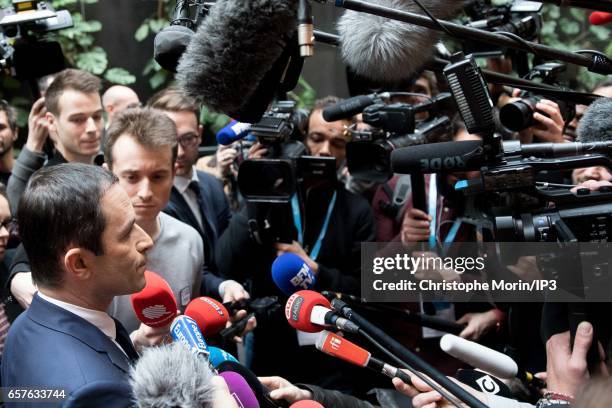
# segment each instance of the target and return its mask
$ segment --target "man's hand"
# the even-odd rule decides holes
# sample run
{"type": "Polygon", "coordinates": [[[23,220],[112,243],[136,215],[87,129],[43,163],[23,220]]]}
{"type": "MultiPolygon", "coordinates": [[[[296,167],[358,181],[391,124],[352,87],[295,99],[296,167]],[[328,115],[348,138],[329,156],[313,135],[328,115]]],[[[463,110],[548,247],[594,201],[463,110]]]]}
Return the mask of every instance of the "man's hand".
{"type": "Polygon", "coordinates": [[[595,181],[597,180],[588,180],[584,182],[579,184],[571,189],[571,192],[575,193],[578,189],[583,188],[587,188],[592,191],[596,191],[600,189],[601,187],[606,186],[612,186],[612,182],[605,180],[595,181]]]}
{"type": "MultiPolygon", "coordinates": [[[[228,302],[236,302],[242,300],[249,299],[250,295],[241,284],[233,280],[226,280],[221,285],[220,290],[223,301],[223,303],[228,302]]],[[[254,330],[257,324],[255,317],[251,317],[248,321],[243,332],[239,336],[235,336],[232,340],[237,343],[242,343],[244,334],[254,330]]],[[[244,318],[247,314],[246,310],[240,310],[229,320],[225,327],[229,327],[236,322],[244,318]]]]}
{"type": "Polygon", "coordinates": [[[273,400],[278,400],[282,399],[291,404],[299,401],[312,399],[312,393],[309,391],[301,389],[297,387],[282,377],[274,376],[272,377],[259,377],[259,381],[267,388],[271,391],[270,396],[273,400]]]}
{"type": "MultiPolygon", "coordinates": [[[[587,322],[581,322],[576,331],[573,348],[570,345],[570,335],[569,331],[552,336],[546,343],[547,359],[547,387],[550,392],[558,393],[574,397],[579,390],[590,378],[587,361],[587,354],[593,340],[593,328],[591,324],[587,322]]],[[[600,345],[601,360],[598,367],[600,374],[604,376],[609,376],[604,360],[603,350],[600,345]]]]}
{"type": "Polygon", "coordinates": [[[522,143],[533,143],[534,137],[540,142],[547,142],[558,143],[565,142],[563,135],[563,130],[565,123],[561,114],[558,104],[552,101],[546,99],[542,99],[534,106],[537,110],[533,115],[533,119],[537,124],[519,132],[519,138],[522,143]]]}
{"type": "Polygon", "coordinates": [[[16,274],[11,281],[10,287],[10,291],[12,295],[18,302],[22,308],[27,309],[30,305],[32,301],[33,297],[37,290],[37,288],[32,281],[31,272],[21,272],[16,274]]]}
{"type": "Polygon", "coordinates": [[[427,241],[429,239],[431,218],[427,213],[415,208],[411,208],[406,211],[403,219],[401,233],[401,241],[406,244],[423,241],[427,241]]]}
{"type": "Polygon", "coordinates": [[[263,157],[267,154],[268,150],[265,146],[258,142],[255,142],[251,147],[248,152],[247,157],[250,159],[258,159],[263,157]]]}
{"type": "Polygon", "coordinates": [[[216,166],[217,170],[221,176],[229,176],[232,172],[232,165],[238,154],[238,151],[230,145],[226,146],[220,144],[217,149],[216,154],[216,166]]]}
{"type": "Polygon", "coordinates": [[[136,350],[139,351],[145,347],[150,347],[171,342],[170,331],[170,325],[158,328],[154,328],[141,323],[138,329],[134,331],[130,334],[130,338],[136,350]]]}
{"type": "Polygon", "coordinates": [[[459,336],[466,339],[476,341],[482,338],[489,331],[497,325],[497,316],[493,309],[488,311],[480,313],[468,313],[463,316],[456,322],[460,324],[468,324],[459,336]]]}
{"type": "Polygon", "coordinates": [[[30,151],[42,153],[44,145],[48,134],[46,115],[47,112],[44,98],[40,98],[32,106],[28,119],[28,134],[26,144],[26,146],[30,151]]]}
{"type": "Polygon", "coordinates": [[[318,274],[319,268],[318,264],[306,253],[302,247],[297,241],[293,241],[292,244],[280,243],[275,244],[275,248],[277,251],[277,256],[281,256],[285,253],[293,253],[297,255],[305,261],[315,276],[318,274]]]}

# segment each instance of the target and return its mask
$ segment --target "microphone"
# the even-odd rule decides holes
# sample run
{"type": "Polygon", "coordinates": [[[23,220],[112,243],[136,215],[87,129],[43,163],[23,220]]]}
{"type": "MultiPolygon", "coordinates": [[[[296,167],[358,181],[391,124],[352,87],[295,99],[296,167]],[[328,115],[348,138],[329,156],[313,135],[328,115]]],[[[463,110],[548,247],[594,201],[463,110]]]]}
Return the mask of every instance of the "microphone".
{"type": "Polygon", "coordinates": [[[315,345],[318,350],[334,357],[339,358],[347,362],[358,366],[365,367],[382,374],[390,378],[399,378],[407,384],[411,384],[410,377],[405,373],[397,368],[385,363],[374,357],[366,350],[344,338],[325,330],[320,333],[315,345]]]}
{"type": "Polygon", "coordinates": [[[361,113],[367,107],[376,103],[384,103],[384,99],[388,99],[390,97],[390,93],[387,92],[379,94],[375,93],[368,95],[360,95],[342,100],[333,105],[323,108],[322,115],[325,121],[330,122],[350,118],[355,115],[361,113]]]}
{"type": "Polygon", "coordinates": [[[463,141],[443,142],[411,146],[394,150],[391,154],[391,165],[393,172],[402,174],[423,173],[423,174],[444,171],[454,171],[479,170],[485,161],[484,149],[481,141],[472,140],[470,141],[463,141]]]}
{"type": "Polygon", "coordinates": [[[579,123],[577,132],[579,142],[612,142],[612,115],[609,114],[612,112],[612,98],[599,98],[590,104],[584,113],[582,118],[579,123]]]}
{"type": "Polygon", "coordinates": [[[173,343],[156,347],[145,348],[141,356],[130,370],[129,383],[131,388],[136,407],[202,407],[207,406],[211,400],[214,389],[211,380],[214,375],[206,359],[195,358],[188,348],[178,343],[173,343]]]}
{"type": "Polygon", "coordinates": [[[589,22],[593,25],[603,25],[612,22],[612,13],[608,12],[599,12],[595,11],[597,12],[592,12],[589,17],[589,22]]]}
{"type": "Polygon", "coordinates": [[[219,302],[209,297],[200,297],[195,299],[194,299],[188,304],[184,314],[194,319],[201,331],[207,336],[213,336],[222,330],[225,326],[229,319],[229,313],[225,306],[219,302]]]}
{"type": "Polygon", "coordinates": [[[145,271],[145,287],[139,292],[131,295],[130,299],[137,318],[146,325],[155,328],[161,328],[169,325],[176,316],[178,308],[172,290],[167,282],[161,276],[151,271],[145,271]]]}
{"type": "Polygon", "coordinates": [[[455,375],[456,379],[476,390],[479,390],[486,394],[496,395],[507,398],[516,399],[516,397],[507,385],[492,375],[490,375],[481,371],[469,369],[459,369],[455,375]]]}
{"type": "Polygon", "coordinates": [[[292,404],[289,408],[325,408],[324,406],[317,402],[312,400],[302,400],[296,402],[292,404]]]}
{"type": "MultiPolygon", "coordinates": [[[[254,123],[258,121],[279,88],[279,82],[286,83],[288,77],[296,82],[299,76],[294,72],[290,73],[287,67],[298,69],[293,64],[297,62],[301,71],[300,57],[290,62],[291,44],[297,49],[297,42],[290,44],[296,27],[297,2],[281,0],[244,1],[236,0],[218,1],[210,7],[209,13],[197,30],[178,64],[176,77],[180,86],[190,96],[201,102],[214,111],[224,113],[231,117],[244,122],[254,123]]],[[[288,90],[296,84],[287,84],[288,90]]]]}
{"type": "Polygon", "coordinates": [[[353,333],[359,332],[359,327],[345,318],[338,316],[335,312],[330,309],[331,306],[329,301],[319,293],[308,290],[302,290],[291,295],[287,301],[285,309],[285,315],[290,325],[294,328],[298,330],[310,333],[316,333],[322,331],[325,325],[332,325],[341,330],[353,333]]]}
{"type": "Polygon", "coordinates": [[[200,330],[195,320],[187,316],[179,316],[175,318],[170,327],[170,332],[174,341],[181,343],[187,347],[191,352],[197,356],[209,356],[208,347],[200,330]]]}
{"type": "Polygon", "coordinates": [[[298,0],[297,20],[298,22],[298,41],[300,56],[305,57],[310,57],[314,55],[314,32],[312,10],[310,0],[298,0]]]}
{"type": "MultiPolygon", "coordinates": [[[[346,64],[350,66],[358,75],[374,80],[386,82],[395,82],[409,78],[420,69],[434,55],[434,47],[439,37],[435,31],[418,26],[369,14],[348,10],[338,20],[337,27],[341,42],[341,54],[346,64]]],[[[436,17],[445,19],[453,17],[463,6],[463,1],[447,0],[422,0],[422,4],[436,17]]],[[[412,2],[396,0],[375,0],[370,3],[402,11],[420,13],[421,9],[412,2]]]]}
{"type": "Polygon", "coordinates": [[[238,374],[245,379],[249,387],[253,391],[258,402],[261,406],[273,408],[284,406],[282,402],[275,401],[270,398],[268,390],[263,386],[257,377],[252,371],[238,363],[230,361],[221,362],[217,368],[218,373],[233,372],[238,374]]]}
{"type": "Polygon", "coordinates": [[[222,363],[226,361],[231,361],[235,363],[239,363],[237,359],[232,355],[224,350],[213,346],[209,346],[208,349],[209,356],[208,358],[211,365],[216,368],[222,363]]]}
{"type": "Polygon", "coordinates": [[[219,131],[216,135],[216,139],[219,144],[227,146],[247,136],[251,128],[251,124],[249,123],[238,122],[233,119],[230,123],[221,129],[219,131]]]}
{"type": "Polygon", "coordinates": [[[277,287],[286,295],[289,296],[301,289],[312,289],[316,282],[316,278],[305,261],[297,255],[292,253],[286,253],[277,257],[272,264],[272,278],[277,287]]]}
{"type": "Polygon", "coordinates": [[[230,393],[237,403],[239,407],[246,408],[259,408],[260,406],[254,393],[247,382],[239,373],[228,371],[219,374],[225,381],[228,386],[230,393]]]}

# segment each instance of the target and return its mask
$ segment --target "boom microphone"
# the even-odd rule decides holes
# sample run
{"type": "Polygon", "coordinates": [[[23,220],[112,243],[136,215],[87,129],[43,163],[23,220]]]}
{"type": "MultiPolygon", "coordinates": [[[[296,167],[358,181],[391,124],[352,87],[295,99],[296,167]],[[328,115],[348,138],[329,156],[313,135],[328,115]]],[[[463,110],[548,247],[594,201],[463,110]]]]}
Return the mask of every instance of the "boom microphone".
{"type": "Polygon", "coordinates": [[[391,165],[393,172],[402,174],[423,173],[432,173],[442,171],[455,171],[478,170],[484,163],[485,159],[483,145],[481,141],[471,140],[473,141],[459,141],[435,143],[412,146],[394,150],[391,154],[391,165]]]}
{"type": "Polygon", "coordinates": [[[206,336],[213,336],[222,330],[225,326],[229,319],[229,313],[225,306],[219,302],[209,297],[199,297],[190,302],[185,310],[185,315],[190,317],[195,320],[202,333],[206,336]]]}
{"type": "MultiPolygon", "coordinates": [[[[375,80],[386,82],[394,82],[411,77],[417,71],[433,56],[434,48],[439,36],[435,31],[414,25],[369,14],[348,10],[338,20],[337,28],[341,39],[341,53],[344,60],[358,75],[375,80]]],[[[423,5],[437,18],[451,18],[463,5],[463,1],[447,0],[422,0],[423,5]]],[[[411,0],[375,0],[370,3],[408,12],[422,12],[411,0]]]]}
{"type": "Polygon", "coordinates": [[[238,0],[223,0],[215,3],[193,37],[179,63],[177,70],[177,80],[186,93],[215,111],[224,113],[238,120],[251,123],[257,122],[273,97],[280,81],[284,80],[285,70],[289,63],[288,49],[296,27],[297,2],[281,0],[244,1],[238,0]]]}
{"type": "Polygon", "coordinates": [[[194,24],[189,15],[189,2],[178,0],[175,8],[170,26],[164,28],[155,36],[154,43],[154,60],[163,68],[172,72],[176,72],[176,68],[180,57],[185,51],[194,33],[194,24]]]}
{"type": "Polygon", "coordinates": [[[286,295],[289,296],[301,289],[309,289],[313,288],[316,282],[316,278],[306,262],[302,258],[295,254],[291,253],[286,253],[277,257],[272,264],[272,278],[277,287],[286,295]]]}
{"type": "Polygon", "coordinates": [[[608,142],[612,141],[612,115],[609,113],[612,112],[612,98],[600,98],[591,103],[585,111],[582,118],[579,123],[577,131],[579,142],[608,142]]]}
{"type": "Polygon", "coordinates": [[[209,365],[205,359],[197,358],[183,345],[178,343],[174,343],[157,347],[145,348],[143,353],[136,363],[131,369],[129,381],[136,406],[141,408],[164,407],[206,407],[211,403],[214,389],[211,380],[214,375],[209,365]]]}
{"type": "Polygon", "coordinates": [[[136,315],[140,321],[150,327],[159,328],[168,326],[176,316],[178,308],[172,290],[167,282],[159,275],[151,271],[145,271],[145,286],[140,292],[130,295],[131,302],[136,315]]]}
{"type": "Polygon", "coordinates": [[[359,328],[347,319],[340,317],[330,309],[331,306],[329,301],[319,293],[308,290],[303,290],[295,293],[287,300],[285,311],[285,315],[290,325],[294,328],[298,330],[310,333],[316,333],[322,331],[325,325],[333,325],[340,329],[349,332],[358,332],[359,328]]]}

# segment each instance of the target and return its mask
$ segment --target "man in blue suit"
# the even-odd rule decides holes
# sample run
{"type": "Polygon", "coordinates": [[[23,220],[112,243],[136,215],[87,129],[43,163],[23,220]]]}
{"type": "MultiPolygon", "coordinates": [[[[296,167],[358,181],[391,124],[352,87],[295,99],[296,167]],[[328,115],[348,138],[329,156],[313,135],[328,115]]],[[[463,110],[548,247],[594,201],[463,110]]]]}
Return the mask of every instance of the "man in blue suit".
{"type": "MultiPolygon", "coordinates": [[[[196,170],[195,165],[198,158],[198,148],[200,144],[203,128],[198,122],[199,108],[196,102],[177,88],[169,87],[157,93],[148,101],[148,105],[165,113],[172,119],[177,128],[179,147],[175,167],[176,172],[169,202],[164,212],[193,227],[201,235],[204,245],[206,270],[214,274],[218,272],[217,264],[214,258],[215,248],[219,237],[228,226],[231,215],[229,205],[220,181],[213,176],[204,172],[196,170]]],[[[232,280],[227,280],[222,285],[221,290],[224,301],[229,301],[241,297],[243,287],[232,280]]]]}
{"type": "MultiPolygon", "coordinates": [[[[147,250],[154,244],[151,239],[135,222],[135,213],[127,193],[117,183],[119,179],[111,173],[96,166],[72,163],[43,168],[32,177],[19,206],[19,223],[22,240],[29,257],[33,280],[39,286],[30,308],[17,319],[9,330],[2,362],[2,387],[14,388],[55,389],[64,391],[65,398],[57,399],[57,406],[122,407],[131,405],[127,378],[130,363],[136,359],[137,355],[123,326],[105,313],[114,297],[140,291],[145,285],[144,274],[147,250]]],[[[50,405],[32,401],[8,401],[8,407],[50,405]]]]}

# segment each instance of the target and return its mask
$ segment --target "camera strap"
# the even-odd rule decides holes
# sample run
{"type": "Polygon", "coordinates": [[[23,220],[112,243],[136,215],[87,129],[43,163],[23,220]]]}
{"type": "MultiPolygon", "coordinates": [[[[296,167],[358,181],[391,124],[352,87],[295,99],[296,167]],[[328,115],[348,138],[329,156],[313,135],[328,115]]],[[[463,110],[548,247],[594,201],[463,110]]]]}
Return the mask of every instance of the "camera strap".
{"type": "MultiPolygon", "coordinates": [[[[337,194],[335,190],[328,206],[327,212],[320,232],[316,241],[309,254],[310,258],[316,261],[320,251],[322,243],[327,231],[332,212],[336,202],[337,194]]],[[[304,247],[303,236],[303,229],[299,203],[297,194],[292,195],[291,203],[294,222],[298,235],[298,242],[304,247]]]]}

